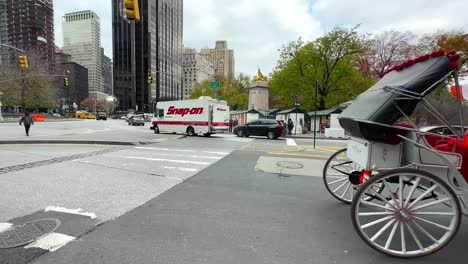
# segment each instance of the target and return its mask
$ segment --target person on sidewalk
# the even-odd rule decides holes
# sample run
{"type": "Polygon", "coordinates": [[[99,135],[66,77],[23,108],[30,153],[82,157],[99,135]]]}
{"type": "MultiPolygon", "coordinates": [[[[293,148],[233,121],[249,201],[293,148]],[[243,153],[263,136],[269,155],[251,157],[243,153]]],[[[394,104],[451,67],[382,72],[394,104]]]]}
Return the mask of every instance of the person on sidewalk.
{"type": "Polygon", "coordinates": [[[288,127],[289,135],[292,135],[292,131],[294,127],[294,124],[292,120],[291,119],[290,117],[288,120],[288,127]]]}
{"type": "Polygon", "coordinates": [[[229,119],[229,133],[232,133],[233,129],[233,120],[231,119],[229,119]]]}
{"type": "Polygon", "coordinates": [[[32,118],[29,112],[25,112],[24,116],[21,117],[19,124],[21,126],[23,124],[24,124],[26,135],[29,136],[29,132],[31,125],[35,124],[34,123],[32,118]]]}

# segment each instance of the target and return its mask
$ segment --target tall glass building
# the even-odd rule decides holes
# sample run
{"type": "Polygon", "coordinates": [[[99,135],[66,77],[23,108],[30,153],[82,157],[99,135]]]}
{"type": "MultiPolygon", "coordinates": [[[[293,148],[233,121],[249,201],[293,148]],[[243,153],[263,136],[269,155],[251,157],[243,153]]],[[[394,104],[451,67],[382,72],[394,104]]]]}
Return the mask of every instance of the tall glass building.
{"type": "MultiPolygon", "coordinates": [[[[0,43],[8,45],[24,50],[28,56],[29,63],[31,67],[38,67],[51,73],[54,71],[54,26],[53,19],[54,15],[53,0],[0,0],[0,43]]],[[[17,56],[20,54],[12,49],[7,49],[4,47],[0,49],[0,64],[18,63],[17,56]]]]}
{"type": "Polygon", "coordinates": [[[113,73],[114,95],[119,99],[119,108],[123,110],[134,109],[140,111],[151,112],[158,101],[178,100],[182,98],[182,65],[183,43],[183,0],[139,0],[141,22],[135,23],[124,19],[122,1],[118,0],[113,0],[112,10],[113,14],[113,73]],[[152,84],[147,84],[147,77],[150,72],[154,80],[152,84]]]}

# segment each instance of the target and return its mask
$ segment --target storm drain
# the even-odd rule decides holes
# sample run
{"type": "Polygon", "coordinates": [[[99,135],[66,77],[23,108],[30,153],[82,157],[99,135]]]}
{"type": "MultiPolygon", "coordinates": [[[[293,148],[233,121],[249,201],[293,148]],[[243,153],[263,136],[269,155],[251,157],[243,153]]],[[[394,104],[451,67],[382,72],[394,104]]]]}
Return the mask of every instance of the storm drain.
{"type": "Polygon", "coordinates": [[[62,157],[41,161],[12,166],[0,168],[0,175],[3,174],[19,171],[32,168],[44,166],[71,161],[84,158],[101,155],[108,153],[116,152],[126,148],[121,147],[119,148],[115,148],[105,149],[97,151],[86,153],[69,156],[62,157]]]}
{"type": "Polygon", "coordinates": [[[0,249],[4,249],[13,248],[25,245],[30,243],[43,236],[53,232],[60,226],[60,220],[56,219],[40,219],[17,225],[0,233],[0,249]]]}
{"type": "Polygon", "coordinates": [[[289,169],[301,169],[305,166],[304,165],[298,162],[286,161],[279,161],[281,162],[277,162],[277,166],[282,168],[289,169]]]}

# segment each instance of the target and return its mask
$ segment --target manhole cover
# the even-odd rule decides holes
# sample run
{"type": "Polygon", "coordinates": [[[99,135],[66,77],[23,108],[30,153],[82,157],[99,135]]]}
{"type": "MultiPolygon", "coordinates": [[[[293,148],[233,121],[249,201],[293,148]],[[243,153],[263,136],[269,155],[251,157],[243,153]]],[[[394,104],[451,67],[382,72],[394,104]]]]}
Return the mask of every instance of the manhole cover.
{"type": "Polygon", "coordinates": [[[301,163],[297,162],[285,161],[280,161],[282,162],[278,162],[277,165],[278,166],[282,168],[291,169],[300,169],[304,167],[301,163]]]}
{"type": "Polygon", "coordinates": [[[12,248],[28,244],[32,242],[38,238],[42,236],[55,231],[60,225],[60,221],[57,219],[41,219],[17,225],[5,231],[0,233],[0,249],[12,248]]]}

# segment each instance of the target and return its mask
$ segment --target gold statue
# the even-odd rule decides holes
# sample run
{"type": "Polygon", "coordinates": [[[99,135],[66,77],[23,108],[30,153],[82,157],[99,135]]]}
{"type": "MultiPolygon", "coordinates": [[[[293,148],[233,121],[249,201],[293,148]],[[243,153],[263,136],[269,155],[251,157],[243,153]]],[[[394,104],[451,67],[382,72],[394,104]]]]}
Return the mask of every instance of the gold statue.
{"type": "Polygon", "coordinates": [[[263,74],[262,74],[260,69],[258,67],[258,72],[257,76],[254,76],[254,81],[266,81],[266,80],[263,74]]]}

